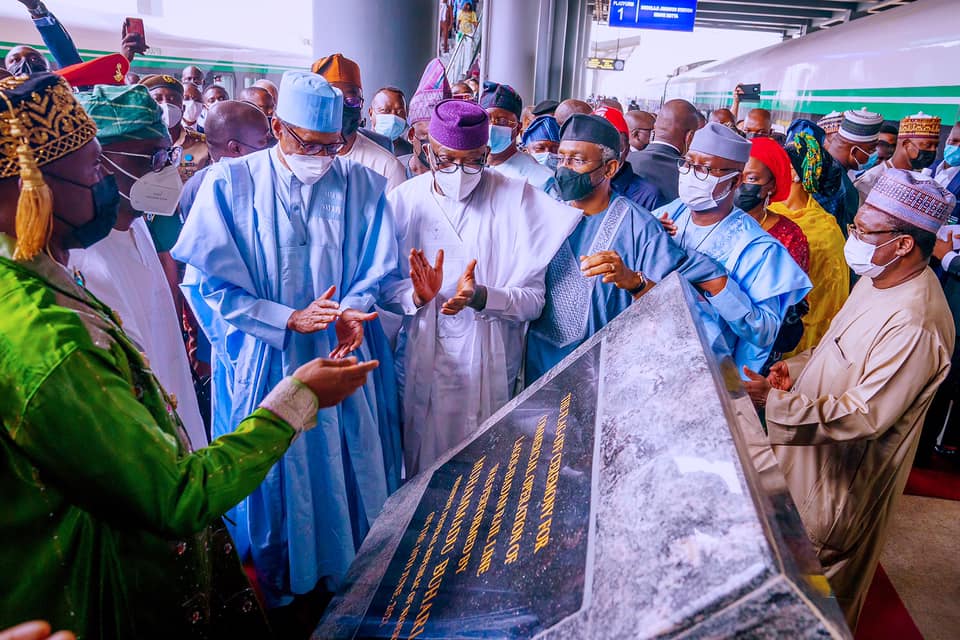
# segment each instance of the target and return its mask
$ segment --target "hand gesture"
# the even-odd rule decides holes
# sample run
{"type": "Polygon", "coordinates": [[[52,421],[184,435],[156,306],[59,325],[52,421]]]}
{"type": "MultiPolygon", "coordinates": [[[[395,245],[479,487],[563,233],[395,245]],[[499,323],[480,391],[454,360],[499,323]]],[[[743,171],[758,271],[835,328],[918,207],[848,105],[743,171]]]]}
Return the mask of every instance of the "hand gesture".
{"type": "Polygon", "coordinates": [[[357,359],[352,357],[338,360],[334,360],[318,358],[298,368],[294,373],[293,377],[310,388],[318,398],[320,408],[332,407],[338,404],[366,383],[367,374],[378,366],[379,362],[374,360],[358,364],[357,359]]]}
{"type": "Polygon", "coordinates": [[[340,314],[339,303],[331,299],[337,288],[332,285],[323,295],[314,301],[305,309],[293,312],[288,320],[287,328],[302,334],[308,334],[327,329],[330,323],[334,322],[340,314]]]}
{"type": "Polygon", "coordinates": [[[667,212],[664,212],[659,219],[659,221],[664,229],[670,236],[674,237],[677,235],[678,229],[674,221],[672,220],[667,212]]]}
{"type": "Polygon", "coordinates": [[[144,54],[149,47],[146,43],[143,35],[136,33],[128,33],[123,36],[121,44],[121,52],[128,61],[132,62],[136,54],[144,54]]]}
{"type": "MultiPolygon", "coordinates": [[[[17,0],[22,4],[30,11],[34,11],[38,6],[41,0],[17,0]]],[[[4,636],[0,636],[0,640],[6,640],[4,636]]],[[[27,625],[20,625],[14,628],[15,629],[27,625]]],[[[26,623],[29,624],[37,624],[35,623],[26,623]]]]}
{"type": "Polygon", "coordinates": [[[745,92],[743,88],[742,84],[737,84],[734,90],[734,95],[739,97],[740,96],[744,95],[745,92]]]}
{"type": "Polygon", "coordinates": [[[584,277],[603,276],[603,283],[613,284],[619,288],[627,290],[634,290],[641,286],[643,279],[638,273],[628,268],[623,262],[621,257],[615,251],[603,251],[590,256],[581,256],[581,271],[584,277]]]}
{"type": "Polygon", "coordinates": [[[49,624],[44,621],[29,621],[4,630],[0,630],[0,640],[75,640],[75,635],[67,631],[61,631],[51,636],[51,629],[49,624]]]}
{"type": "Polygon", "coordinates": [[[377,312],[364,313],[354,309],[343,309],[335,324],[335,328],[338,340],[338,344],[329,357],[336,359],[342,358],[359,348],[362,343],[364,334],[363,323],[378,318],[377,312]]]}
{"type": "Polygon", "coordinates": [[[793,382],[790,376],[789,368],[785,361],[779,361],[772,366],[767,379],[773,388],[783,391],[789,391],[793,386],[793,382]]]}
{"type": "Polygon", "coordinates": [[[442,286],[443,280],[443,267],[444,253],[442,249],[437,252],[435,266],[430,265],[422,250],[412,249],[409,257],[410,267],[410,274],[414,288],[414,301],[417,307],[427,304],[435,298],[442,286]]]}
{"type": "Polygon", "coordinates": [[[748,379],[744,382],[744,386],[751,399],[756,407],[760,408],[765,407],[767,396],[771,388],[770,382],[764,377],[744,366],[743,370],[748,379]]]}
{"type": "Polygon", "coordinates": [[[946,235],[946,239],[941,239],[938,235],[934,249],[933,254],[938,260],[942,260],[948,252],[952,251],[954,247],[954,231],[948,231],[946,235]]]}
{"type": "Polygon", "coordinates": [[[475,259],[470,262],[458,281],[456,294],[445,302],[441,309],[441,313],[448,315],[455,315],[468,306],[473,299],[476,289],[476,284],[474,272],[478,261],[475,259]]]}

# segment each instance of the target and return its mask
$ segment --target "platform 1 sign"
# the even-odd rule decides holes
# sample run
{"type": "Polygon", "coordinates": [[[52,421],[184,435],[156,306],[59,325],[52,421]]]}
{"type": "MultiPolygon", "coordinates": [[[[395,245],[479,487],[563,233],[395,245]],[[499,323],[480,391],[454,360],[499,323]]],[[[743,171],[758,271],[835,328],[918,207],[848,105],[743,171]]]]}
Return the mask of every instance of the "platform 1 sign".
{"type": "Polygon", "coordinates": [[[654,2],[642,0],[611,0],[609,16],[609,26],[662,30],[693,31],[696,12],[697,0],[669,0],[665,2],[654,2]]]}
{"type": "Polygon", "coordinates": [[[618,71],[623,71],[625,67],[625,61],[621,59],[592,57],[586,59],[585,65],[587,69],[597,70],[618,71]]]}

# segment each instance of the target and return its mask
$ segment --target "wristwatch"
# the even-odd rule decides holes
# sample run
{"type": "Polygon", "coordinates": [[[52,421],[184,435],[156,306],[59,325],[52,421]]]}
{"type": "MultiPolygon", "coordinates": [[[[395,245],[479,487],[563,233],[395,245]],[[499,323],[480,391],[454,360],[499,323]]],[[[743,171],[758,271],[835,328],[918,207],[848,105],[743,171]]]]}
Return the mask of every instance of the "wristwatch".
{"type": "Polygon", "coordinates": [[[627,291],[633,296],[635,296],[642,292],[646,287],[648,283],[644,275],[640,272],[635,272],[640,279],[640,284],[635,288],[627,291]]]}

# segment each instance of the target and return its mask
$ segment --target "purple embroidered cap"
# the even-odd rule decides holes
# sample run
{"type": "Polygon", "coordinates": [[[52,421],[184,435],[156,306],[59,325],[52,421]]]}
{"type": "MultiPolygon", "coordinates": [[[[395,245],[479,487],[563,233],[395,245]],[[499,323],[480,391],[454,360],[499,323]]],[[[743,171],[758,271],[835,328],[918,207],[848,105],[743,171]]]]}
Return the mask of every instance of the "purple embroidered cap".
{"type": "Polygon", "coordinates": [[[446,100],[438,103],[430,120],[429,131],[430,136],[440,144],[451,149],[465,151],[487,146],[489,137],[489,119],[485,110],[476,103],[459,100],[446,100]]]}

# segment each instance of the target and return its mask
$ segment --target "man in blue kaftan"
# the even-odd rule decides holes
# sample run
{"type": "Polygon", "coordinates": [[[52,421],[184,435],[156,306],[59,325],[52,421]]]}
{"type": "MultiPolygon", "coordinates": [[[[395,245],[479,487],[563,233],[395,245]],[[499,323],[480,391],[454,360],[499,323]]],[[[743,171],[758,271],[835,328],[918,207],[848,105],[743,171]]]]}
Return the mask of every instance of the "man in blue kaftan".
{"type": "Polygon", "coordinates": [[[700,287],[717,285],[716,278],[723,277],[723,270],[705,256],[687,257],[648,210],[612,190],[611,181],[620,169],[620,135],[613,125],[600,116],[578,114],[569,118],[562,127],[556,176],[562,198],[583,212],[583,217],[551,262],[547,272],[545,305],[542,315],[531,324],[527,339],[525,379],[528,386],[552,368],[671,272],[677,270],[700,287]]]}
{"type": "Polygon", "coordinates": [[[356,163],[336,157],[344,141],[341,134],[342,94],[317,74],[290,71],[283,76],[273,128],[278,146],[214,165],[201,186],[173,255],[187,266],[182,288],[214,350],[212,437],[229,433],[278,381],[314,357],[340,357],[354,351],[359,360],[381,359],[379,373],[339,406],[318,413],[320,428],[298,438],[256,491],[229,514],[241,558],[252,559],[269,608],[289,605],[297,595],[336,588],[388,495],[399,486],[400,455],[396,389],[389,347],[371,309],[379,294],[380,281],[397,267],[397,249],[393,220],[385,202],[386,179],[356,163]]]}
{"type": "Polygon", "coordinates": [[[749,157],[751,143],[719,123],[709,123],[695,134],[689,150],[680,161],[679,199],[653,212],[658,219],[666,216],[666,223],[673,231],[677,242],[690,257],[706,255],[723,266],[727,279],[721,291],[706,293],[710,305],[701,310],[705,326],[718,322],[726,344],[742,377],[744,366],[758,372],[767,360],[788,308],[803,299],[812,287],[808,278],[781,243],[771,236],[748,214],[734,205],[735,192],[742,181],[742,171],[749,157]]]}

